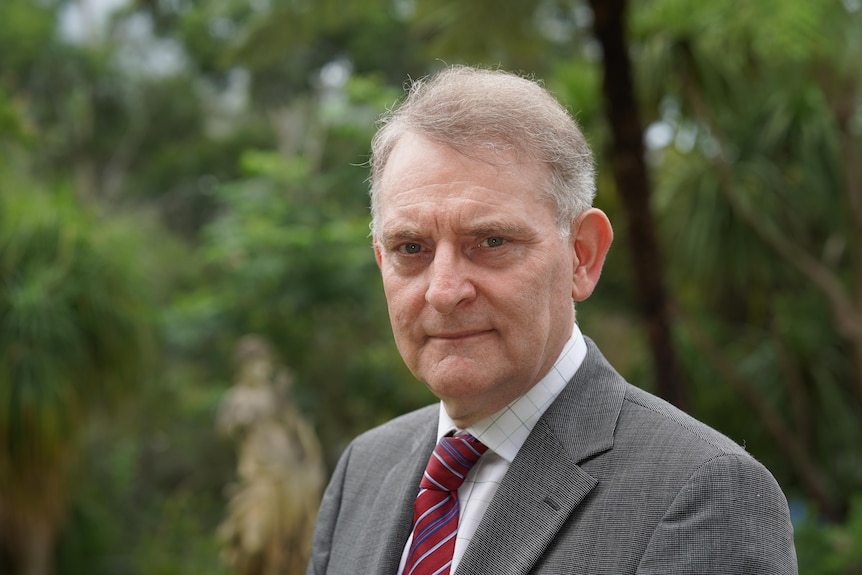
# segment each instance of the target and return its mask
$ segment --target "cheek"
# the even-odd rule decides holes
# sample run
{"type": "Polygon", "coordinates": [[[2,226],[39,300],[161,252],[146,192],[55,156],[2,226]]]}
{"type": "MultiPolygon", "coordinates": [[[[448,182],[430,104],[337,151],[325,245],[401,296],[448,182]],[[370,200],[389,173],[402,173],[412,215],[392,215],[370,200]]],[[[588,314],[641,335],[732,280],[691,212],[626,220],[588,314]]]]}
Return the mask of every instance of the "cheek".
{"type": "Polygon", "coordinates": [[[546,324],[566,323],[573,308],[571,294],[571,282],[564,265],[558,265],[545,268],[525,283],[520,295],[522,303],[520,315],[521,319],[531,323],[538,328],[546,324]]]}
{"type": "Polygon", "coordinates": [[[563,261],[556,260],[546,262],[543,266],[536,270],[525,282],[525,291],[532,293],[535,299],[546,298],[552,302],[559,301],[563,295],[571,293],[571,277],[568,273],[563,261]]]}
{"type": "Polygon", "coordinates": [[[554,300],[564,302],[571,299],[573,286],[573,268],[571,260],[564,257],[559,257],[548,269],[546,289],[554,300]]]}
{"type": "Polygon", "coordinates": [[[394,329],[404,329],[414,324],[424,301],[424,292],[411,282],[405,281],[400,279],[384,277],[383,285],[391,322],[394,329]]]}

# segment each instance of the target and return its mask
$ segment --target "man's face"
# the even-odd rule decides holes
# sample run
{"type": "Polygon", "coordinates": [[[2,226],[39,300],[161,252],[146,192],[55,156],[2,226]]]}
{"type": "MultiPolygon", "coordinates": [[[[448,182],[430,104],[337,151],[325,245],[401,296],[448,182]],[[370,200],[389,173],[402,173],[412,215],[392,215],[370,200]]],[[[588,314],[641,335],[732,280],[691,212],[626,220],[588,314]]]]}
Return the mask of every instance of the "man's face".
{"type": "Polygon", "coordinates": [[[554,205],[539,194],[547,176],[535,165],[523,165],[495,156],[495,165],[465,157],[455,151],[409,133],[400,139],[388,161],[378,190],[374,244],[397,346],[409,369],[443,401],[449,415],[462,428],[501,409],[539,381],[552,366],[573,330],[573,275],[576,264],[573,239],[561,239],[556,225],[554,205]]]}

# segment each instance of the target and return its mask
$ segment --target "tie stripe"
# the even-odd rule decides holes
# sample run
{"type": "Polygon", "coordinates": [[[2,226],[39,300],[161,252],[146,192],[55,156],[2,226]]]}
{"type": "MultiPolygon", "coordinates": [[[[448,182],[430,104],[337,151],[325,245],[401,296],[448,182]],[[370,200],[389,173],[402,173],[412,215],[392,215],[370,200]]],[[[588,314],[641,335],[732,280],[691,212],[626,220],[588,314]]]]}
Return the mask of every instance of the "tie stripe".
{"type": "Polygon", "coordinates": [[[447,437],[441,439],[431,456],[420,484],[420,491],[414,506],[414,518],[413,537],[403,575],[449,575],[454,549],[460,506],[456,492],[470,470],[487,448],[471,435],[447,437]]]}

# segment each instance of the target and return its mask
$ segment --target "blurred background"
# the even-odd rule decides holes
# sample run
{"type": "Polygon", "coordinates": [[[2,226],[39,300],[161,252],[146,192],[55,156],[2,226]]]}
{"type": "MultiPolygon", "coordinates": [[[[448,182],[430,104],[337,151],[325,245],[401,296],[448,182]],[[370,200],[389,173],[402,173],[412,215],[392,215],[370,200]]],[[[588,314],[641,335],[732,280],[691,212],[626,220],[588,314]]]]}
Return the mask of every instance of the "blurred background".
{"type": "Polygon", "coordinates": [[[590,0],[350,0],[0,0],[0,574],[302,574],[310,527],[324,482],[343,448],[353,435],[434,399],[404,368],[392,341],[380,282],[370,247],[365,165],[376,117],[401,96],[404,82],[456,63],[498,67],[538,77],[578,118],[598,156],[599,206],[610,215],[617,237],[596,294],[577,309],[582,328],[631,382],[669,399],[744,445],[775,474],[792,504],[801,574],[862,574],[862,65],[861,0],[590,0]]]}

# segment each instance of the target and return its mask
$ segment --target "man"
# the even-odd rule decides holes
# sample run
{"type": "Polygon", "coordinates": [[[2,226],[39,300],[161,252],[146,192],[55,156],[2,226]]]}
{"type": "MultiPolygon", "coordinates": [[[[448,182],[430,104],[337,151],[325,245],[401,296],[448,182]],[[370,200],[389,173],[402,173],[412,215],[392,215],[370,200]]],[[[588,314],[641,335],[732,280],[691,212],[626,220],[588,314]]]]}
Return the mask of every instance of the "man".
{"type": "Polygon", "coordinates": [[[325,492],[317,523],[308,574],[516,574],[735,573],[748,575],[797,573],[787,502],[771,474],[734,442],[657,398],[623,381],[576,325],[573,302],[587,299],[596,285],[613,233],[605,213],[591,207],[594,191],[592,156],[578,127],[559,104],[537,83],[503,72],[451,66],[428,81],[414,82],[404,103],[385,117],[372,145],[371,203],[374,253],[381,272],[396,344],[409,369],[442,401],[363,434],[346,449],[325,492]]]}

